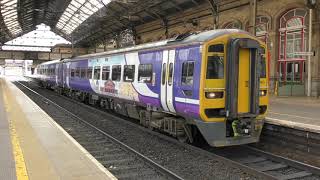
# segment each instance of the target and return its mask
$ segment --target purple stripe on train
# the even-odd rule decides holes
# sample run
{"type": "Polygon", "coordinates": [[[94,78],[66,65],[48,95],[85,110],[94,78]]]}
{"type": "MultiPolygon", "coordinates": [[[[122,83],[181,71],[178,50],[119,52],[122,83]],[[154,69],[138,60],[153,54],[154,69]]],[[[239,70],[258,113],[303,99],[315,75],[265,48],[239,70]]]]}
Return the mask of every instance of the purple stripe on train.
{"type": "Polygon", "coordinates": [[[160,100],[158,98],[154,98],[145,96],[139,95],[139,101],[147,105],[150,105],[160,108],[161,106],[160,100]]]}
{"type": "Polygon", "coordinates": [[[189,118],[199,118],[199,105],[185,103],[177,102],[175,103],[176,111],[182,114],[189,114],[187,115],[191,117],[189,118]]]}

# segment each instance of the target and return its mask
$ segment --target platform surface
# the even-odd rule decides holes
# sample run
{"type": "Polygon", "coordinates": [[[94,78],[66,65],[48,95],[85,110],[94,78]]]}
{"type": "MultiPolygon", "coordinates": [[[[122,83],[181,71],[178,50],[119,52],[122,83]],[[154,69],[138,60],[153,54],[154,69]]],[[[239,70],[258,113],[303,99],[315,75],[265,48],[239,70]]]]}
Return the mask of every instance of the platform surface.
{"type": "Polygon", "coordinates": [[[13,148],[11,142],[10,134],[9,129],[9,123],[7,120],[7,116],[4,101],[4,97],[2,93],[1,84],[0,85],[0,148],[0,175],[0,179],[15,180],[16,178],[16,172],[15,163],[13,155],[13,148]]]}
{"type": "Polygon", "coordinates": [[[269,109],[266,120],[268,122],[274,123],[304,130],[311,130],[309,131],[320,133],[320,99],[315,98],[301,97],[270,97],[270,102],[269,109]]]}
{"type": "Polygon", "coordinates": [[[79,144],[70,136],[57,124],[40,108],[14,85],[8,79],[0,78],[0,142],[1,146],[0,157],[0,179],[23,179],[40,180],[61,179],[72,180],[93,179],[97,180],[108,179],[117,179],[98,162],[79,144]]]}

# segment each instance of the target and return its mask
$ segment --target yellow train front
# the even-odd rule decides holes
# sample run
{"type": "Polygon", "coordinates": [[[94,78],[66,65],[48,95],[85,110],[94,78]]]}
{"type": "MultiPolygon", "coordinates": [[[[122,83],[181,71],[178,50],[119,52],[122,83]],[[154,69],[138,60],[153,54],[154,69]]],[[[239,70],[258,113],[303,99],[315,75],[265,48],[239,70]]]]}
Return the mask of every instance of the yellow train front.
{"type": "Polygon", "coordinates": [[[266,53],[267,52],[265,44],[249,34],[244,33],[237,33],[227,34],[214,39],[203,44],[202,53],[202,61],[200,87],[200,116],[203,121],[196,121],[196,125],[207,142],[212,146],[226,146],[253,143],[259,141],[259,139],[263,125],[265,116],[268,106],[268,75],[266,53]]]}

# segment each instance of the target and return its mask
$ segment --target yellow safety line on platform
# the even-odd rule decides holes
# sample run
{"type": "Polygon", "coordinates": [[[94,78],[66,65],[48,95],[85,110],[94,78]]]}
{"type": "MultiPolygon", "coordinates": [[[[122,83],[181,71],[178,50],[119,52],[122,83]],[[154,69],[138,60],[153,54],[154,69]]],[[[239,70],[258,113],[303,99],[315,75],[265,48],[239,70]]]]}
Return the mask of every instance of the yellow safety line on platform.
{"type": "MultiPolygon", "coordinates": [[[[28,176],[26,167],[23,154],[20,145],[18,135],[15,128],[15,123],[14,125],[13,119],[9,118],[9,125],[11,140],[12,145],[13,149],[13,153],[15,161],[16,174],[17,180],[28,180],[29,178],[28,176]]],[[[6,96],[3,96],[6,109],[7,112],[10,112],[10,109],[9,102],[6,96]]]]}

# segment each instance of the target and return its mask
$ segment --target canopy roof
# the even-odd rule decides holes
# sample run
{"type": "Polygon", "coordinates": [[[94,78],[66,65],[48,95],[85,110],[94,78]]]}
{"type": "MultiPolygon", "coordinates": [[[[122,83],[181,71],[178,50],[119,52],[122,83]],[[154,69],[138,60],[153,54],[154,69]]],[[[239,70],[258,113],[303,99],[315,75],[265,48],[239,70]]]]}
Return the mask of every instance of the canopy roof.
{"type": "Polygon", "coordinates": [[[0,18],[0,43],[2,44],[13,39],[36,29],[36,26],[42,23],[51,27],[52,31],[71,41],[75,44],[87,45],[91,43],[95,43],[105,39],[113,37],[117,33],[135,26],[150,22],[167,16],[199,5],[207,2],[207,0],[0,0],[0,9],[1,13],[0,18]]]}

